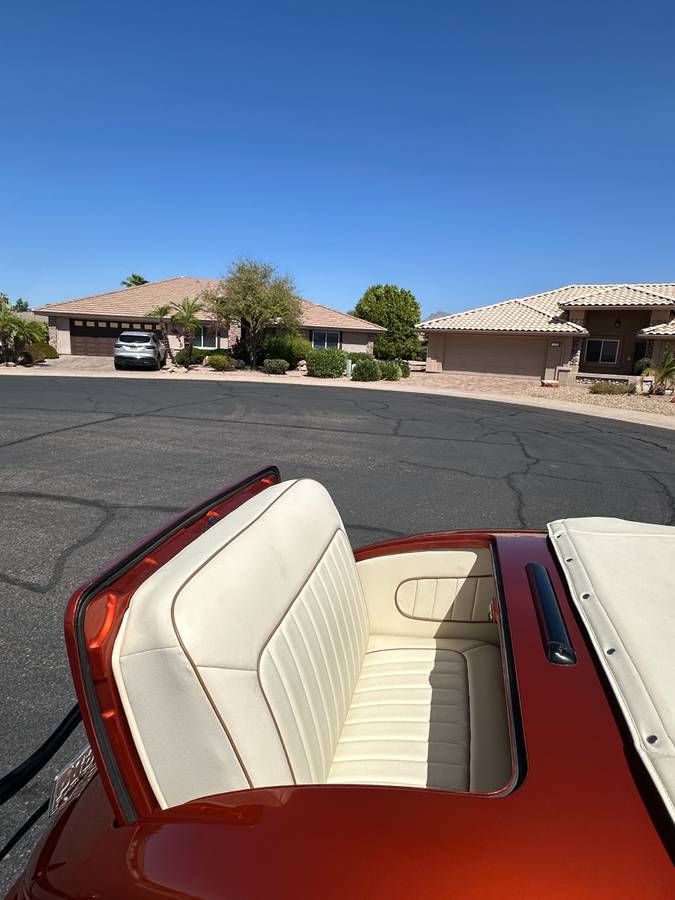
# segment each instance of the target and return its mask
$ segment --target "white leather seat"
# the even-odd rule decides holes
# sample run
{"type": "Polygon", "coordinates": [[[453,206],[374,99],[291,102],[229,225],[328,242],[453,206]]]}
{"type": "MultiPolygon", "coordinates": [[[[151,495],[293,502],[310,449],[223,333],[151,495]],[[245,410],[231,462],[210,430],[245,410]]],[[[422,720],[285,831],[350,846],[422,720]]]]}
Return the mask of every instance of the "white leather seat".
{"type": "Polygon", "coordinates": [[[325,489],[309,479],[273,485],[219,522],[155,573],[135,592],[115,644],[112,666],[136,747],[161,807],[172,806],[197,797],[249,787],[330,782],[409,785],[482,791],[499,789],[507,782],[511,767],[499,650],[491,641],[467,637],[371,634],[368,604],[340,516],[325,489]]]}

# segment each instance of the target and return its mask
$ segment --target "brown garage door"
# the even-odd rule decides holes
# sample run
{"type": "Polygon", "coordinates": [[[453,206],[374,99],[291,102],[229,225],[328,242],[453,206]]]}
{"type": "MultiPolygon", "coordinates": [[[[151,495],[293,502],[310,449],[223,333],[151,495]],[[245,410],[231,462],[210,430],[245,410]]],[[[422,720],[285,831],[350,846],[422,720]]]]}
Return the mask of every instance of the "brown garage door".
{"type": "Polygon", "coordinates": [[[490,335],[450,334],[444,336],[443,359],[443,371],[488,374],[541,378],[544,373],[547,338],[512,335],[490,335]]]}
{"type": "MultiPolygon", "coordinates": [[[[130,330],[131,323],[125,323],[127,327],[123,328],[121,323],[98,320],[70,320],[70,331],[71,351],[73,355],[98,356],[105,356],[112,357],[115,343],[118,335],[124,330],[130,330]]],[[[142,323],[142,330],[153,330],[155,326],[149,323],[142,323]]]]}

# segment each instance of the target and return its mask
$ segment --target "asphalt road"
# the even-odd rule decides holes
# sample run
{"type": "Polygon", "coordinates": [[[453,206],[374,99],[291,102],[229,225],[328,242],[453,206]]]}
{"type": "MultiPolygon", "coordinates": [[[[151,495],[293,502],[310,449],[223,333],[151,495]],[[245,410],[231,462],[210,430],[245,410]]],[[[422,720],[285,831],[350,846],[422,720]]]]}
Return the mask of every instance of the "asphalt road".
{"type": "MultiPolygon", "coordinates": [[[[675,524],[675,432],[575,414],[458,398],[269,383],[183,382],[176,380],[53,378],[0,376],[0,775],[33,750],[74,703],[62,636],[62,611],[72,589],[111,558],[178,511],[258,467],[276,462],[285,477],[304,475],[319,479],[330,489],[355,545],[391,536],[445,529],[495,527],[543,527],[547,521],[563,516],[604,515],[675,524]]],[[[1,846],[47,795],[53,775],[84,741],[79,732],[70,741],[49,770],[2,809],[0,819],[1,846]]],[[[41,822],[0,867],[0,888],[7,888],[42,829],[41,822]]]]}

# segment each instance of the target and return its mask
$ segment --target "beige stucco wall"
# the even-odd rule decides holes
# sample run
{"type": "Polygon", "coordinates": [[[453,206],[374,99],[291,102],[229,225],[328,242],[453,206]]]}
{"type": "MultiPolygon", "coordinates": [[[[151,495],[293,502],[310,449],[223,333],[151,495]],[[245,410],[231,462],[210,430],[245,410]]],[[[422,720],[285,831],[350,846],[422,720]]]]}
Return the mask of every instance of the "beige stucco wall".
{"type": "Polygon", "coordinates": [[[55,347],[59,354],[71,354],[70,331],[69,319],[65,317],[55,317],[51,316],[48,318],[49,336],[50,344],[55,347]]]}
{"type": "Polygon", "coordinates": [[[373,335],[365,332],[360,332],[342,331],[342,349],[347,352],[362,352],[373,353],[374,343],[373,335]]]}
{"type": "MultiPolygon", "coordinates": [[[[469,374],[485,374],[540,379],[546,372],[549,339],[545,337],[501,334],[430,334],[427,359],[427,371],[440,371],[469,374]]],[[[555,348],[556,360],[550,364],[554,372],[561,348],[555,348]]]]}

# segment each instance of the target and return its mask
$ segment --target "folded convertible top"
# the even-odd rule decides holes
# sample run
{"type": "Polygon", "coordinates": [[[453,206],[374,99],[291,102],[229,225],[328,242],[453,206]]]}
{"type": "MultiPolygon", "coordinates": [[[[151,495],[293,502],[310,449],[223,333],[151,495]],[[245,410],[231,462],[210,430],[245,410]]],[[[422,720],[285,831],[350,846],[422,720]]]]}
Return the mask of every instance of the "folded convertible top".
{"type": "Polygon", "coordinates": [[[611,518],[579,518],[559,520],[548,525],[551,541],[569,586],[574,601],[628,724],[638,752],[664,801],[671,817],[675,822],[675,527],[652,525],[611,518]]]}

